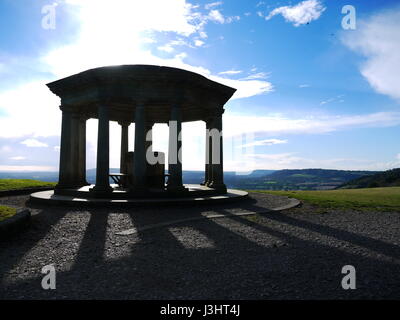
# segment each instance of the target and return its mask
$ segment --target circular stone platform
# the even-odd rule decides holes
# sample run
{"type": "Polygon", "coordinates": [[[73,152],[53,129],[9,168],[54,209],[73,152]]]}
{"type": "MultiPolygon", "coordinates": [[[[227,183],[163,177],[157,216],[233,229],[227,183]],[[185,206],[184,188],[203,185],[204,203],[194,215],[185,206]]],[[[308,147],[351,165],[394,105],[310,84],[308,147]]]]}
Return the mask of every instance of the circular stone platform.
{"type": "Polygon", "coordinates": [[[165,197],[139,198],[124,199],[112,198],[100,198],[80,197],[76,195],[62,194],[64,195],[54,194],[53,190],[32,193],[29,200],[33,203],[63,205],[75,205],[79,206],[83,205],[90,206],[133,206],[138,205],[142,206],[167,205],[200,204],[206,204],[218,202],[228,202],[235,201],[247,198],[248,194],[246,191],[232,189],[228,189],[226,194],[218,195],[203,193],[204,194],[198,192],[202,189],[209,189],[198,185],[185,185],[189,190],[193,190],[193,196],[177,197],[173,197],[169,198],[165,197]]]}

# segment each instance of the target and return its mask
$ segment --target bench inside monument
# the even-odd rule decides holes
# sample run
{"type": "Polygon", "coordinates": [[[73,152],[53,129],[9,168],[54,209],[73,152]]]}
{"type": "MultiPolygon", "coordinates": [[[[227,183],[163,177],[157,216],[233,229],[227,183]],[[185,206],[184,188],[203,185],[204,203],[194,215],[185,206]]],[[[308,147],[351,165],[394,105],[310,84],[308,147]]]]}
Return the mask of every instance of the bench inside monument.
{"type": "MultiPolygon", "coordinates": [[[[151,164],[147,162],[146,169],[146,187],[150,189],[164,190],[166,186],[165,181],[165,177],[168,176],[165,172],[165,163],[159,163],[151,164]]],[[[125,157],[126,161],[126,169],[127,169],[125,181],[123,183],[123,187],[128,189],[134,185],[134,152],[128,152],[125,157]]],[[[157,151],[153,151],[153,157],[158,158],[165,159],[165,154],[157,151]]]]}

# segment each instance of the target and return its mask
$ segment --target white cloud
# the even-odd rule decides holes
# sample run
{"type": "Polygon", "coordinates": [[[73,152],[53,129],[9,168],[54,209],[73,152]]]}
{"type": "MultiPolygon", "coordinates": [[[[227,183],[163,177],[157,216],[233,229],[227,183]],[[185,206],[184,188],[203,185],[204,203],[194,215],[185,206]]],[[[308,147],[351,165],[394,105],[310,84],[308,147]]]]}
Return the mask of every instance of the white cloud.
{"type": "Polygon", "coordinates": [[[28,172],[37,171],[57,171],[57,168],[52,166],[16,166],[0,165],[0,171],[12,171],[19,172],[24,171],[28,172]]]}
{"type": "Polygon", "coordinates": [[[342,95],[337,95],[336,97],[330,98],[326,100],[320,102],[320,105],[324,105],[332,102],[337,102],[341,103],[345,101],[342,98],[344,97],[343,93],[342,95]]]}
{"type": "Polygon", "coordinates": [[[205,42],[200,40],[196,39],[194,43],[195,45],[195,46],[199,47],[204,45],[205,42]]]}
{"type": "Polygon", "coordinates": [[[79,19],[86,24],[86,36],[90,37],[97,36],[104,36],[108,38],[112,35],[117,38],[126,36],[131,30],[142,31],[148,30],[159,31],[167,31],[176,32],[186,36],[196,32],[197,27],[193,20],[196,7],[188,3],[184,0],[151,0],[143,1],[119,0],[66,0],[67,3],[78,6],[76,8],[79,12],[79,19]]]}
{"type": "Polygon", "coordinates": [[[287,165],[298,162],[299,161],[303,158],[294,156],[294,153],[290,153],[269,154],[247,154],[246,156],[249,158],[253,158],[257,160],[263,160],[262,163],[265,160],[273,160],[274,164],[278,166],[287,165]]]}
{"type": "Polygon", "coordinates": [[[214,9],[215,10],[211,10],[205,18],[205,19],[218,23],[222,24],[226,23],[230,23],[241,20],[240,19],[240,16],[229,16],[225,18],[222,13],[218,10],[214,9]]]}
{"type": "Polygon", "coordinates": [[[211,10],[208,15],[208,18],[212,21],[217,22],[221,24],[225,23],[225,19],[223,15],[221,14],[219,10],[211,10]]]}
{"type": "Polygon", "coordinates": [[[242,71],[240,70],[229,70],[221,72],[220,72],[217,74],[224,75],[232,75],[242,73],[242,71]]]}
{"type": "Polygon", "coordinates": [[[299,88],[306,88],[311,86],[308,84],[301,84],[300,83],[299,88]]]}
{"type": "Polygon", "coordinates": [[[180,53],[175,56],[175,59],[181,61],[187,57],[187,53],[183,52],[180,53]]]}
{"type": "Polygon", "coordinates": [[[256,116],[233,115],[227,114],[224,118],[224,136],[231,136],[249,133],[260,133],[269,135],[274,134],[319,134],[355,128],[382,127],[388,127],[400,124],[400,112],[379,112],[375,113],[356,115],[347,115],[337,116],[331,115],[308,118],[299,118],[297,119],[280,116],[264,116],[260,115],[256,116]]]}
{"type": "Polygon", "coordinates": [[[333,98],[331,98],[320,102],[320,105],[323,105],[334,101],[336,99],[333,98]]]}
{"type": "Polygon", "coordinates": [[[266,21],[270,19],[274,16],[280,14],[284,17],[286,21],[293,23],[294,26],[297,27],[318,19],[325,10],[325,9],[319,0],[307,0],[301,2],[296,5],[292,6],[283,6],[275,9],[270,12],[268,16],[265,17],[266,21]]]}
{"type": "Polygon", "coordinates": [[[23,144],[27,146],[28,147],[47,147],[49,146],[45,143],[39,141],[35,139],[27,139],[21,142],[21,144],[23,144]]]}
{"type": "Polygon", "coordinates": [[[236,80],[224,78],[216,76],[209,76],[210,79],[219,82],[237,89],[237,90],[231,99],[245,98],[273,91],[273,87],[271,83],[266,81],[256,80],[236,80]]]}
{"type": "Polygon", "coordinates": [[[249,80],[260,79],[264,79],[268,77],[269,75],[269,73],[263,72],[258,72],[258,73],[250,75],[242,79],[243,80],[249,80]]]}
{"type": "Polygon", "coordinates": [[[243,147],[260,146],[269,146],[277,144],[285,144],[289,141],[288,140],[276,139],[264,139],[266,140],[261,140],[252,142],[238,146],[239,147],[243,147]]]}
{"type": "Polygon", "coordinates": [[[158,50],[163,51],[170,53],[174,51],[174,48],[169,44],[165,44],[167,45],[157,47],[158,50]]]}
{"type": "Polygon", "coordinates": [[[204,39],[206,39],[208,36],[206,32],[204,31],[199,31],[199,36],[204,39]]]}
{"type": "Polygon", "coordinates": [[[240,20],[240,16],[230,16],[226,18],[226,22],[229,23],[236,21],[239,21],[240,20]]]}
{"type": "Polygon", "coordinates": [[[220,1],[217,2],[209,3],[205,5],[205,9],[208,10],[217,6],[223,5],[222,4],[222,2],[220,1]]]}
{"type": "Polygon", "coordinates": [[[0,92],[0,109],[4,111],[5,116],[0,117],[0,137],[5,137],[38,136],[48,136],[60,134],[60,125],[61,113],[58,107],[61,104],[59,98],[52,94],[45,85],[46,81],[34,81],[4,92],[0,92]]]}
{"type": "Polygon", "coordinates": [[[13,150],[8,146],[6,144],[4,147],[3,145],[0,149],[1,153],[10,152],[13,150]]]}
{"type": "MultiPolygon", "coordinates": [[[[174,47],[179,46],[183,46],[194,47],[187,42],[182,39],[177,39],[179,40],[173,40],[161,46],[158,46],[157,49],[161,51],[164,51],[170,53],[176,50],[175,49],[174,47]]],[[[205,43],[202,41],[201,41],[201,42],[205,43]]]]}
{"type": "Polygon", "coordinates": [[[343,44],[366,57],[366,61],[361,66],[361,73],[375,90],[380,93],[387,95],[395,99],[400,100],[400,83],[399,79],[400,69],[400,7],[394,9],[381,12],[372,16],[367,19],[357,21],[357,29],[350,32],[343,32],[342,37],[343,44]]]}
{"type": "Polygon", "coordinates": [[[16,156],[14,157],[10,157],[11,160],[17,160],[15,161],[24,160],[26,159],[26,157],[20,156],[16,156]]]}

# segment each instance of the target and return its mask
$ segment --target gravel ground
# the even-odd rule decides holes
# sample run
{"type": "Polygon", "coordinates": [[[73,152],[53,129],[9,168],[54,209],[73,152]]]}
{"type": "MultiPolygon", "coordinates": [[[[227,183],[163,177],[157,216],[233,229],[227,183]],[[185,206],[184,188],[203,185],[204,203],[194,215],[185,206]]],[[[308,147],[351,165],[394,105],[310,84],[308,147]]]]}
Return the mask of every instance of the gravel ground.
{"type": "MultiPolygon", "coordinates": [[[[146,209],[87,209],[37,206],[32,209],[32,226],[25,232],[0,243],[0,299],[368,299],[400,299],[400,212],[364,212],[332,210],[323,214],[317,214],[315,208],[307,205],[281,212],[267,212],[266,208],[284,204],[287,198],[253,193],[250,200],[234,204],[175,208],[169,207],[146,209]],[[57,290],[45,290],[41,289],[42,267],[53,263],[57,272],[57,290]],[[343,290],[341,286],[343,265],[354,265],[357,273],[357,290],[343,290]],[[212,214],[236,214],[241,212],[259,212],[255,215],[206,218],[212,214]],[[130,229],[126,235],[117,234],[130,229]]],[[[28,196],[0,198],[0,203],[23,207],[28,196]]]]}

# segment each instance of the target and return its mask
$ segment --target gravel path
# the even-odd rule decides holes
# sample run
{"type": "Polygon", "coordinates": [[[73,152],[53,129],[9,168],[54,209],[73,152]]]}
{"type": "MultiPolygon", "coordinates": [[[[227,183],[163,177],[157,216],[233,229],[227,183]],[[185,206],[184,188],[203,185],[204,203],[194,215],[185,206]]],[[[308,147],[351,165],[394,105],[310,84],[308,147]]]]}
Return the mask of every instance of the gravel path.
{"type": "MultiPolygon", "coordinates": [[[[133,209],[79,209],[38,206],[32,209],[32,225],[26,232],[0,243],[0,299],[227,299],[400,299],[400,213],[338,211],[316,214],[314,208],[308,205],[282,212],[266,213],[266,208],[287,202],[285,198],[256,193],[252,193],[249,201],[223,205],[174,208],[170,207],[133,209]],[[53,263],[57,271],[57,290],[46,290],[41,289],[42,267],[53,263]],[[343,265],[354,265],[357,273],[357,290],[343,290],[341,286],[343,265]],[[262,214],[216,218],[200,218],[216,214],[236,214],[240,212],[257,212],[262,214]],[[126,230],[135,231],[119,235],[126,230]],[[177,219],[179,223],[167,224],[177,219]]],[[[0,198],[0,203],[23,207],[28,196],[0,198]]]]}

